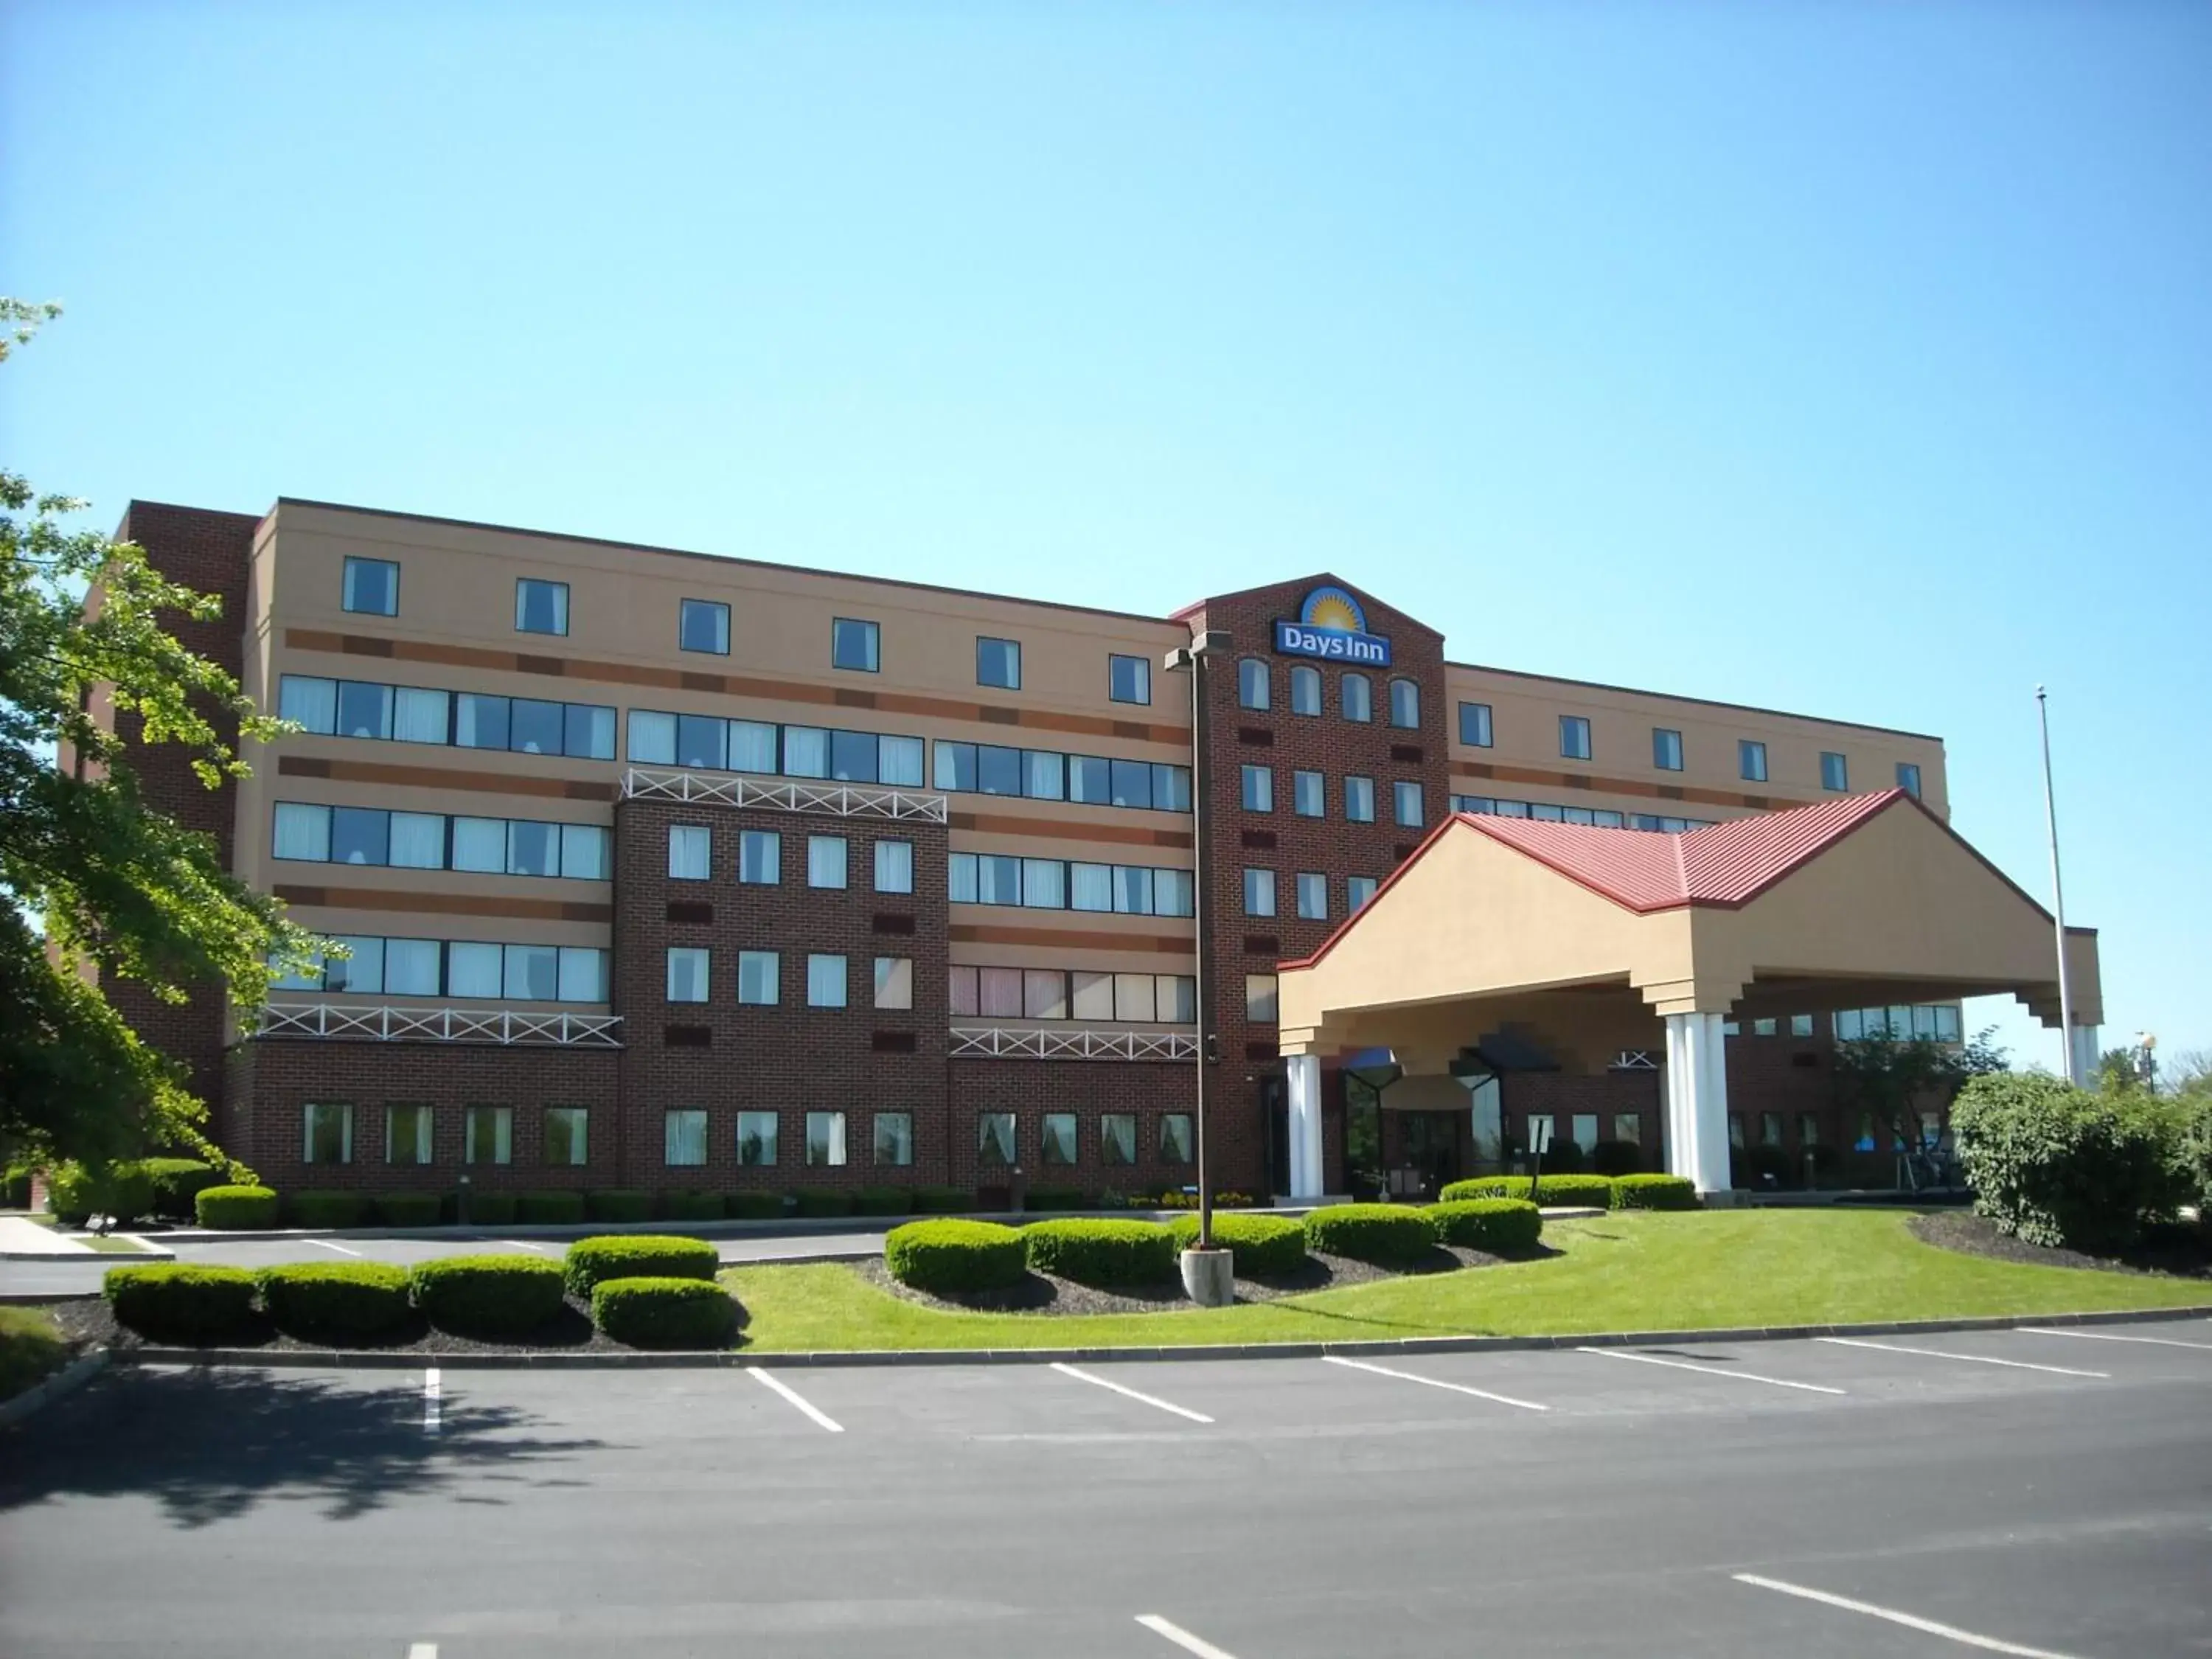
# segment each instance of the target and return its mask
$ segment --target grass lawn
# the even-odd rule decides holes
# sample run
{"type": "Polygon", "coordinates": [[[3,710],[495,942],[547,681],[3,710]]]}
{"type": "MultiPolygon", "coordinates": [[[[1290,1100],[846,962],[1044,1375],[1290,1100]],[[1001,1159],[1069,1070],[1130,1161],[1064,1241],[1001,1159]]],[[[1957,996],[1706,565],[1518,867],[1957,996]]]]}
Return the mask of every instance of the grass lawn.
{"type": "Polygon", "coordinates": [[[52,1317],[40,1310],[0,1304],[0,1400],[9,1398],[31,1387],[64,1364],[69,1356],[69,1350],[52,1317]]]}
{"type": "Polygon", "coordinates": [[[1547,1226],[1544,1239],[1563,1255],[1528,1262],[1368,1284],[1228,1309],[1079,1316],[936,1311],[883,1293],[841,1264],[734,1267],[721,1278],[749,1311],[745,1345],[758,1350],[1024,1347],[1390,1339],[1439,1334],[1533,1334],[2111,1310],[2212,1304],[2212,1285],[2185,1279],[2007,1263],[1929,1247],[1910,1236],[1903,1212],[1840,1207],[1831,1209],[1720,1211],[1679,1214],[1627,1212],[1547,1226]]]}
{"type": "Polygon", "coordinates": [[[120,1255],[141,1255],[149,1253],[143,1247],[133,1240],[117,1236],[103,1236],[93,1234],[76,1235],[78,1242],[97,1252],[120,1255]]]}

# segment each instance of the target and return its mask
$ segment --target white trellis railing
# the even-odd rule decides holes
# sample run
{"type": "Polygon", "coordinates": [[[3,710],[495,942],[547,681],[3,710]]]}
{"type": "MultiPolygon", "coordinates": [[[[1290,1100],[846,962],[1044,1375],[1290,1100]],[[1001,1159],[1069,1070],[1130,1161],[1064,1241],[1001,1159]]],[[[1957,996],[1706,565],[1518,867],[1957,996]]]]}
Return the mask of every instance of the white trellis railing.
{"type": "Polygon", "coordinates": [[[349,1006],[319,1003],[272,1003],[266,1007],[254,1036],[391,1042],[437,1042],[521,1046],[557,1046],[620,1048],[621,1016],[497,1009],[349,1006]]]}
{"type": "Polygon", "coordinates": [[[944,796],[876,786],[631,768],[623,772],[621,788],[623,798],[898,821],[948,822],[948,803],[944,796]]]}
{"type": "Polygon", "coordinates": [[[980,1025],[955,1025],[950,1029],[949,1057],[1060,1060],[1189,1060],[1197,1057],[1197,1036],[1187,1031],[1064,1030],[980,1025]]]}

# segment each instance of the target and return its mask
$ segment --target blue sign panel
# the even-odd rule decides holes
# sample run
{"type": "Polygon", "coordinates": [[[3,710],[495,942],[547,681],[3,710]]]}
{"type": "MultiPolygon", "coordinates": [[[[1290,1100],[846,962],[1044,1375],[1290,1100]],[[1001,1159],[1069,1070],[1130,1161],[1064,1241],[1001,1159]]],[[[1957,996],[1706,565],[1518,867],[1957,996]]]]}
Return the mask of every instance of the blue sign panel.
{"type": "Polygon", "coordinates": [[[1392,661],[1389,639],[1367,633],[1364,611],[1355,597],[1342,588],[1332,586],[1315,589],[1306,596],[1297,619],[1279,619],[1275,623],[1274,650],[1279,654],[1308,656],[1364,665],[1388,666],[1392,661]]]}

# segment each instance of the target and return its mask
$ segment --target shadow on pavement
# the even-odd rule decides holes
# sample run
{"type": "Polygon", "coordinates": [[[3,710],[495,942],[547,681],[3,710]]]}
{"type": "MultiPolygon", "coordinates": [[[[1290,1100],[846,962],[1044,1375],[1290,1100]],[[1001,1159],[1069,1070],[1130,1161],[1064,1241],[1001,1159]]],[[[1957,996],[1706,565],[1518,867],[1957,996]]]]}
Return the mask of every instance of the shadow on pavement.
{"type": "Polygon", "coordinates": [[[376,1510],[401,1492],[412,1497],[467,1483],[453,1501],[503,1505],[510,1498],[485,1486],[504,1485],[514,1497],[533,1489],[581,1484],[556,1472],[572,1458],[606,1447],[599,1439],[550,1436],[550,1420],[513,1406],[477,1406],[450,1397],[442,1402],[439,1431],[425,1430],[421,1372],[410,1369],[378,1374],[373,1384],[251,1370],[116,1370],[0,1437],[0,1510],[21,1510],[59,1496],[152,1496],[175,1525],[191,1529],[235,1516],[265,1501],[313,1504],[322,1519],[350,1520],[376,1510]]]}

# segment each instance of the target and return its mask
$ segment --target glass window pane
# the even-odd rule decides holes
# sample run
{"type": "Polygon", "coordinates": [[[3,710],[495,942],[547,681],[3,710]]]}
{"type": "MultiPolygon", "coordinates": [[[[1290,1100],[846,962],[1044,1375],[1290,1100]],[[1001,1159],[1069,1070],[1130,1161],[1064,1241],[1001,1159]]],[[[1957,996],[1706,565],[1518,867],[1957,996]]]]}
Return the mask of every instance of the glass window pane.
{"type": "Polygon", "coordinates": [[[578,1167],[588,1163],[588,1113],[585,1109],[571,1107],[550,1107],[545,1111],[544,1144],[547,1164],[551,1166],[578,1167]]]}
{"type": "Polygon", "coordinates": [[[811,1111],[806,1114],[806,1139],[805,1162],[809,1167],[838,1167],[847,1164],[844,1113],[831,1111],[811,1111]]]}
{"type": "Polygon", "coordinates": [[[1194,915],[1194,873],[1188,870],[1157,869],[1152,872],[1153,878],[1155,913],[1161,915],[1187,917],[1194,915]]]}
{"type": "Polygon", "coordinates": [[[676,717],[671,714],[633,709],[629,717],[628,758],[635,763],[671,765],[676,762],[676,717]]]}
{"type": "Polygon", "coordinates": [[[564,583],[530,579],[517,580],[516,630],[565,636],[568,630],[568,586],[564,583]]]}
{"type": "Polygon", "coordinates": [[[878,1112],[873,1118],[873,1160],[878,1165],[907,1167],[913,1164],[913,1138],[911,1113],[878,1112]]]}
{"type": "Polygon", "coordinates": [[[1024,769],[1021,750],[993,745],[980,745],[976,751],[978,789],[988,794],[1018,796],[1023,793],[1024,769]]]}
{"type": "Polygon", "coordinates": [[[780,1000],[780,955],[773,951],[740,951],[738,998],[740,1005],[774,1006],[780,1000]]]}
{"type": "Polygon", "coordinates": [[[1273,808],[1273,771],[1269,767],[1245,764],[1241,767],[1241,799],[1243,810],[1254,811],[1271,811],[1273,808]]]}
{"type": "Polygon", "coordinates": [[[552,945],[511,945],[505,947],[505,994],[512,1000],[554,1000],[558,995],[558,950],[552,945]]]}
{"type": "Polygon", "coordinates": [[[1248,1019],[1256,1023],[1271,1024],[1277,1020],[1278,994],[1278,976],[1272,975],[1246,975],[1245,979],[1245,996],[1248,1019]]]}
{"type": "Polygon", "coordinates": [[[1189,975],[1163,975],[1158,976],[1158,1016],[1161,1021],[1179,1024],[1194,1024],[1196,1018],[1195,979],[1189,975]]]}
{"type": "Polygon", "coordinates": [[[1079,1020],[1110,1020],[1114,1016],[1113,975],[1108,973],[1078,969],[1071,975],[1071,1004],[1073,1018],[1079,1020]]]}
{"type": "Polygon", "coordinates": [[[1135,1164],[1136,1118],[1133,1113],[1104,1113],[1099,1119],[1101,1160],[1108,1165],[1127,1166],[1135,1164]]]}
{"type": "Polygon", "coordinates": [[[726,722],[719,718],[682,714],[676,718],[676,763],[687,769],[724,769],[726,753],[726,722]]]}
{"type": "Polygon", "coordinates": [[[1389,683],[1390,724],[1396,727],[1412,729],[1419,726],[1419,687],[1413,680],[1395,677],[1389,683]]]}
{"type": "Polygon", "coordinates": [[[950,1013],[960,1017],[977,1017],[980,1007],[979,970],[974,966],[956,965],[950,967],[948,982],[948,1002],[950,1013]]]}
{"type": "Polygon", "coordinates": [[[830,733],[824,729],[787,726],[782,732],[783,743],[782,771],[785,775],[823,779],[830,775],[830,733]]]}
{"type": "Polygon", "coordinates": [[[730,641],[730,607],[726,604],[686,599],[679,602],[679,645],[683,651],[727,655],[730,641]]]}
{"type": "Polygon", "coordinates": [[[1040,1141],[1041,1163],[1048,1165],[1073,1166],[1077,1161],[1077,1117],[1073,1113],[1047,1113],[1042,1115],[1040,1141]]]}
{"type": "Polygon", "coordinates": [[[1243,908],[1246,915],[1257,917],[1273,917],[1276,913],[1275,873],[1271,870],[1248,867],[1243,871],[1243,908]]]}
{"type": "Polygon", "coordinates": [[[465,1108],[465,1163],[505,1164],[511,1162],[513,1108],[476,1105],[465,1108]]]}
{"type": "Polygon", "coordinates": [[[527,754],[561,755],[564,748],[565,716],[562,704],[540,700],[515,698],[510,703],[509,746],[513,750],[527,754]]]}
{"type": "Polygon", "coordinates": [[[884,735],[878,739],[878,781],[888,786],[919,787],[924,783],[923,739],[918,737],[884,735]]]}
{"type": "Polygon", "coordinates": [[[1921,769],[1917,764],[1908,763],[1898,763],[1896,769],[1897,785],[1916,799],[1921,795],[1921,769]]]}
{"type": "Polygon", "coordinates": [[[441,869],[446,863],[446,818],[441,814],[394,812],[390,815],[389,862],[395,867],[441,869]]]}
{"type": "Polygon", "coordinates": [[[976,858],[977,902],[987,904],[1017,905],[1020,902],[1020,859],[1012,856],[978,854],[976,858]]]}
{"type": "Polygon", "coordinates": [[[665,952],[665,1000],[671,1003],[700,1004],[710,1000],[710,963],[708,950],[698,947],[669,947],[665,952]]]}
{"type": "Polygon", "coordinates": [[[458,997],[493,999],[501,995],[503,979],[503,952],[499,944],[458,941],[447,946],[448,994],[458,997]]]}
{"type": "Polygon", "coordinates": [[[1764,743],[1747,740],[1739,740],[1740,775],[1745,781],[1765,781],[1767,776],[1766,748],[1764,743]]]}
{"type": "Polygon", "coordinates": [[[1152,797],[1152,767],[1147,763],[1117,759],[1111,762],[1111,801],[1115,806],[1139,809],[1150,809],[1153,804],[1152,797]]]}
{"type": "Polygon", "coordinates": [[[558,825],[541,822],[516,820],[508,822],[507,871],[512,874],[544,877],[558,873],[558,825]]]}
{"type": "Polygon", "coordinates": [[[703,1166],[707,1161],[708,1127],[706,1110],[696,1109],[678,1109],[665,1112],[665,1163],[671,1167],[703,1166]]]}
{"type": "Polygon", "coordinates": [[[615,756],[616,710],[611,706],[569,704],[565,705],[564,753],[572,757],[612,760],[615,756]]]}
{"type": "Polygon", "coordinates": [[[1023,971],[1023,1016],[1033,1019],[1063,1019],[1068,1017],[1066,976],[1064,971],[1050,969],[1029,969],[1023,971]]]}
{"type": "Polygon", "coordinates": [[[1069,908],[1079,911],[1109,912],[1113,908],[1113,877],[1111,866],[1101,864],[1073,863],[1069,866],[1069,908]]]}
{"type": "Polygon", "coordinates": [[[934,788],[947,792],[973,792],[976,787],[976,766],[975,744],[939,740],[934,746],[934,788]]]}
{"type": "Polygon", "coordinates": [[[978,1115],[978,1164],[986,1168],[1006,1168],[1014,1164],[1016,1152],[1015,1118],[1012,1113],[982,1113],[978,1115]]]}
{"type": "Polygon", "coordinates": [[[1151,702],[1149,659],[1144,658],[1121,655],[1109,655],[1109,692],[1110,700],[1129,703],[1147,704],[1151,702]]]}
{"type": "Polygon", "coordinates": [[[978,902],[979,877],[976,854],[954,853],[948,854],[947,864],[948,901],[951,902],[978,902]]]}
{"type": "Polygon", "coordinates": [[[559,1000],[591,1003],[606,1002],[605,953],[599,948],[563,946],[559,949],[558,984],[559,1000]]]}
{"type": "Polygon", "coordinates": [[[388,813],[378,809],[335,807],[331,813],[331,861],[360,865],[385,865],[388,857],[388,813]]]}
{"type": "Polygon", "coordinates": [[[733,771],[771,775],[778,772],[778,728],[770,723],[732,720],[726,723],[726,769],[733,771]]]}
{"type": "Polygon", "coordinates": [[[279,802],[275,807],[271,854],[276,859],[315,861],[327,861],[330,851],[330,809],[324,805],[279,802]]]}
{"type": "Polygon", "coordinates": [[[1374,786],[1371,778],[1347,775],[1344,781],[1346,819],[1353,822],[1372,822],[1374,817],[1374,786]]]}
{"type": "Polygon", "coordinates": [[[1364,723],[1372,721],[1371,684],[1364,675],[1347,672],[1343,678],[1340,689],[1340,711],[1343,718],[1351,721],[1364,723]]]}
{"type": "Polygon", "coordinates": [[[1189,1164],[1193,1160],[1192,1119],[1187,1114],[1164,1114],[1160,1121],[1160,1159],[1164,1164],[1180,1165],[1189,1164]]]}
{"type": "Polygon", "coordinates": [[[901,840],[884,839],[876,842],[874,848],[874,885],[877,892],[910,893],[914,890],[914,843],[901,840]]]}
{"type": "Polygon", "coordinates": [[[1297,913],[1300,920],[1324,920],[1328,913],[1328,880],[1325,872],[1299,872],[1296,878],[1297,913]]]}
{"type": "Polygon", "coordinates": [[[1419,828],[1424,821],[1423,787],[1418,783],[1400,781],[1394,783],[1393,791],[1395,820],[1400,827],[1419,828]]]}
{"type": "Polygon", "coordinates": [[[386,995],[434,997],[440,994],[441,947],[437,940],[392,939],[385,941],[385,988],[386,995]]]}
{"type": "Polygon", "coordinates": [[[808,840],[808,886],[814,888],[842,889],[848,885],[848,844],[846,837],[814,836],[808,840]]]}
{"type": "Polygon", "coordinates": [[[1183,812],[1191,811],[1190,769],[1187,767],[1153,763],[1152,804],[1155,810],[1183,812]]]}
{"type": "Polygon", "coordinates": [[[847,1006],[847,958],[842,955],[810,954],[808,957],[808,1003],[810,1006],[841,1008],[847,1006]]]}
{"type": "Polygon", "coordinates": [[[368,738],[388,738],[391,733],[392,689],[386,685],[341,681],[337,691],[336,730],[339,736],[368,738]]]}
{"type": "Polygon", "coordinates": [[[607,855],[608,831],[599,826],[568,824],[561,827],[560,874],[565,878],[601,880],[609,878],[607,855]]]}
{"type": "Polygon", "coordinates": [[[402,687],[395,690],[392,736],[398,741],[443,745],[448,742],[451,696],[445,690],[402,687]]]}
{"type": "Polygon", "coordinates": [[[1238,699],[1240,706],[1248,709],[1263,711],[1270,708],[1271,678],[1268,664],[1258,659],[1246,658],[1240,659],[1238,665],[1238,699]]]}
{"type": "Polygon", "coordinates": [[[1325,810],[1325,789],[1324,775],[1319,771],[1300,770],[1294,773],[1294,811],[1300,816],[1317,817],[1323,816],[1325,810]]]}
{"type": "MultiPolygon", "coordinates": [[[[458,746],[503,750],[509,748],[510,710],[507,697],[482,694],[461,693],[456,695],[454,741],[458,746]]],[[[643,758],[634,752],[634,758],[643,758]]]]}
{"type": "Polygon", "coordinates": [[[349,556],[343,561],[342,608],[349,612],[391,616],[398,614],[399,567],[393,562],[349,556]]]}
{"type": "Polygon", "coordinates": [[[1294,665],[1290,672],[1290,711],[1297,715],[1317,716],[1322,713],[1322,679],[1318,670],[1308,665],[1294,665]]]}
{"type": "Polygon", "coordinates": [[[741,1167],[774,1167],[777,1162],[778,1114],[771,1111],[740,1111],[737,1117],[737,1139],[738,1162],[741,1167]]]}
{"type": "Polygon", "coordinates": [[[452,868],[460,871],[503,873],[507,868],[506,821],[499,819],[455,817],[453,820],[452,868]]]}
{"type": "Polygon", "coordinates": [[[1115,910],[1121,914],[1151,915],[1154,910],[1153,872],[1150,868],[1113,866],[1115,910]]]}
{"type": "Polygon", "coordinates": [[[741,830],[738,880],[744,884],[778,884],[781,879],[781,833],[758,830],[741,830]]]}
{"type": "Polygon", "coordinates": [[[1023,970],[1012,968],[988,967],[979,969],[981,1015],[988,1018],[1021,1018],[1024,994],[1023,970]]]}
{"type": "Polygon", "coordinates": [[[1020,689],[1020,645],[1015,641],[979,636],[977,642],[977,684],[985,686],[1013,690],[1020,689]]]}
{"type": "Polygon", "coordinates": [[[1060,860],[1026,859],[1023,860],[1022,901],[1026,908],[1066,908],[1066,865],[1060,860]]]}
{"type": "Polygon", "coordinates": [[[1464,745],[1484,747],[1492,746],[1492,712],[1489,704],[1462,702],[1459,706],[1460,740],[1464,745]]]}
{"type": "Polygon", "coordinates": [[[874,959],[874,987],[873,1005],[877,1009],[910,1010],[913,1005],[914,965],[911,958],[880,957],[874,959]]]}
{"type": "Polygon", "coordinates": [[[1116,974],[1115,977],[1115,1018],[1123,1021],[1152,1023],[1157,1019],[1157,992],[1155,976],[1150,974],[1116,974]]]}
{"type": "Polygon", "coordinates": [[[1111,763],[1102,757],[1071,756],[1067,757],[1068,799],[1083,804],[1109,805],[1112,798],[1111,763]]]}
{"type": "Polygon", "coordinates": [[[328,734],[335,730],[337,707],[337,682],[330,679],[287,675],[280,682],[279,717],[297,723],[307,732],[328,734]]]}
{"type": "Polygon", "coordinates": [[[333,941],[348,948],[349,954],[343,959],[332,957],[325,962],[324,988],[334,992],[342,991],[358,994],[380,994],[384,988],[384,940],[378,937],[337,935],[333,941]]]}
{"type": "Polygon", "coordinates": [[[873,622],[840,618],[833,620],[832,665],[841,669],[872,672],[879,671],[879,625],[873,622]]]}

